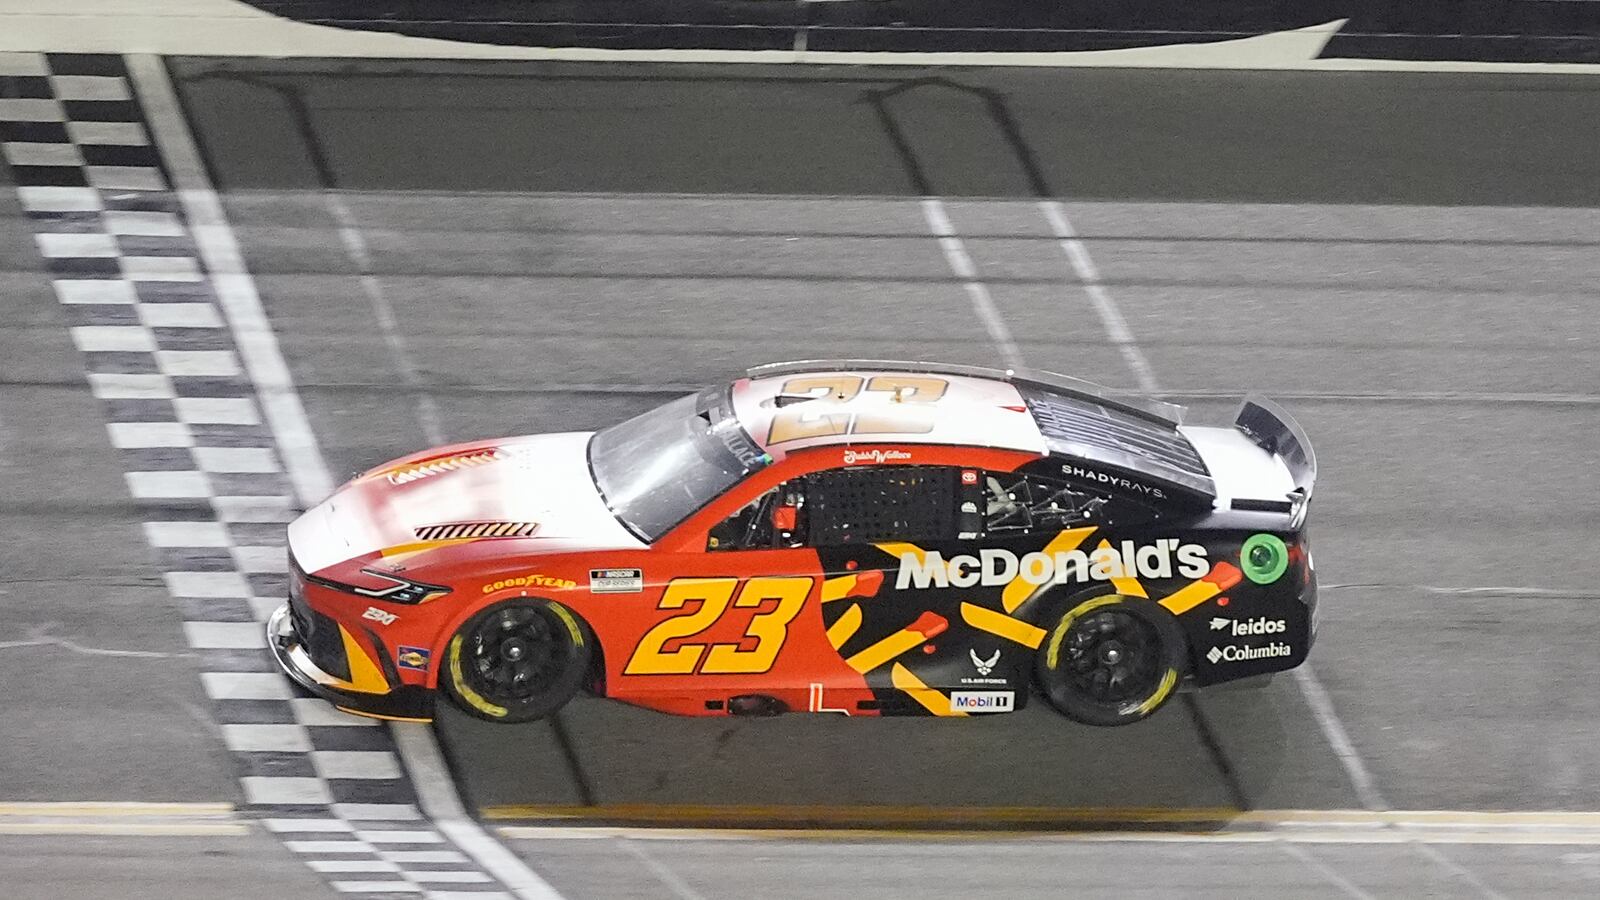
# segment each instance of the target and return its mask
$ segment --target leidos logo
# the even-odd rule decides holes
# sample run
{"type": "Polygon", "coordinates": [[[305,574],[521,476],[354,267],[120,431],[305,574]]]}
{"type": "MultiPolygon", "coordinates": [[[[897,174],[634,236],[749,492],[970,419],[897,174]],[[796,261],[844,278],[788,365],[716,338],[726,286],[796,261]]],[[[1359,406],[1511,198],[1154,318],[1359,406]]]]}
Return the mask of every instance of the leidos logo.
{"type": "Polygon", "coordinates": [[[1242,636],[1276,634],[1286,632],[1286,622],[1282,620],[1275,620],[1260,617],[1246,620],[1234,620],[1226,618],[1216,617],[1210,620],[1211,630],[1216,631],[1228,629],[1232,636],[1242,636]]]}
{"type": "Polygon", "coordinates": [[[982,549],[977,556],[958,554],[946,561],[938,551],[901,553],[896,589],[987,586],[1005,585],[1018,578],[1031,585],[1106,580],[1135,576],[1157,579],[1174,577],[1174,561],[1177,575],[1195,580],[1211,571],[1204,546],[1182,543],[1177,539],[1161,539],[1150,545],[1138,546],[1132,541],[1122,541],[1120,547],[1105,546],[1088,553],[1078,550],[1048,554],[1033,551],[1020,557],[1004,549],[982,549]]]}
{"type": "Polygon", "coordinates": [[[1289,657],[1293,654],[1292,648],[1285,643],[1273,642],[1261,647],[1239,646],[1231,645],[1220,647],[1213,647],[1206,653],[1206,659],[1214,665],[1220,661],[1235,662],[1269,658],[1289,657]]]}

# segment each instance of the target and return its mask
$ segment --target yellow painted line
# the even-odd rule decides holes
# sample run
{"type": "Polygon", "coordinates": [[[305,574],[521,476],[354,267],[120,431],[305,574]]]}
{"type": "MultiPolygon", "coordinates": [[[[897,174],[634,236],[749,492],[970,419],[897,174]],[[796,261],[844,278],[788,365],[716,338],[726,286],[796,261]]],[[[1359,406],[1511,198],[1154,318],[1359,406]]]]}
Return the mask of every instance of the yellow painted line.
{"type": "MultiPolygon", "coordinates": [[[[1057,553],[1070,552],[1076,548],[1097,529],[1095,527],[1063,530],[1044,547],[1040,552],[1052,557],[1057,553]]],[[[1013,612],[1033,594],[1037,587],[1021,578],[1020,574],[1006,585],[1002,592],[1002,606],[1007,613],[1013,612]]]]}
{"type": "Polygon", "coordinates": [[[838,649],[856,633],[863,621],[863,616],[859,604],[852,604],[826,631],[826,635],[832,647],[838,649]]]}
{"type": "Polygon", "coordinates": [[[1029,807],[763,805],[613,804],[594,806],[570,805],[504,805],[483,807],[478,812],[489,820],[531,819],[581,821],[723,821],[746,820],[752,823],[833,823],[852,822],[894,824],[943,821],[975,824],[1042,821],[1127,824],[1189,822],[1202,823],[1225,823],[1247,813],[1225,808],[1087,808],[1029,807]]]}
{"type": "Polygon", "coordinates": [[[237,820],[234,806],[224,803],[112,802],[73,801],[69,802],[0,802],[0,835],[23,835],[225,836],[247,834],[251,830],[248,823],[237,820]]]}
{"type": "Polygon", "coordinates": [[[973,627],[1013,641],[1035,650],[1044,640],[1046,633],[1043,629],[996,611],[969,603],[963,602],[960,607],[963,620],[973,627]]]}
{"type": "Polygon", "coordinates": [[[226,803],[210,803],[91,801],[44,802],[0,802],[0,817],[11,816],[234,816],[234,805],[226,803]]]}
{"type": "Polygon", "coordinates": [[[906,693],[934,715],[948,717],[965,717],[967,713],[952,708],[950,696],[929,687],[901,664],[896,663],[891,670],[891,683],[893,687],[906,693]]]}

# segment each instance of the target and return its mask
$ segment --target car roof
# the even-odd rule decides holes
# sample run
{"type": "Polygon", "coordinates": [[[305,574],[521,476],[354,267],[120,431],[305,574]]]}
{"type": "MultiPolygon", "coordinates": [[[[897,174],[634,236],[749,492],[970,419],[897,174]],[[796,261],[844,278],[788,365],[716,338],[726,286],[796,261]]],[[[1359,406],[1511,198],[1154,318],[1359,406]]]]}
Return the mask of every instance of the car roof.
{"type": "Polygon", "coordinates": [[[871,443],[934,444],[996,448],[1096,462],[1151,476],[1205,495],[1215,493],[1207,468],[1179,428],[1184,409],[1053,373],[880,360],[814,360],[757,367],[733,383],[731,394],[735,417],[754,440],[769,454],[811,447],[871,443]]]}

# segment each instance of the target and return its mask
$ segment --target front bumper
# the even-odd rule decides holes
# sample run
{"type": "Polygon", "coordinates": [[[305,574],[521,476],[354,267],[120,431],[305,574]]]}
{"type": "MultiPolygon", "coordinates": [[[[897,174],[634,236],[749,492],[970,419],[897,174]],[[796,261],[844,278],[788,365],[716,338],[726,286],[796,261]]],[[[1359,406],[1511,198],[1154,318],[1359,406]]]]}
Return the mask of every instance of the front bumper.
{"type": "Polygon", "coordinates": [[[313,661],[296,629],[290,605],[286,603],[273,613],[266,626],[267,643],[277,663],[290,678],[307,691],[326,700],[343,711],[370,717],[411,721],[431,721],[434,713],[434,693],[426,688],[410,685],[388,685],[388,691],[376,692],[354,690],[349,682],[319,668],[313,661]]]}

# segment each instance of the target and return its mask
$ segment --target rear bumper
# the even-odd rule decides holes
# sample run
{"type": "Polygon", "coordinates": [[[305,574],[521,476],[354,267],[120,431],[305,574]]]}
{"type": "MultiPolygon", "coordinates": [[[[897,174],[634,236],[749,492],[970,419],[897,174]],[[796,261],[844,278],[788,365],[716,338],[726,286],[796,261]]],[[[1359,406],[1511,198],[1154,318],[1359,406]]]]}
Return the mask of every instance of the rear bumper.
{"type": "Polygon", "coordinates": [[[378,718],[411,721],[431,721],[434,713],[434,693],[428,689],[410,685],[390,686],[388,691],[379,693],[352,690],[344,680],[319,668],[313,661],[296,629],[289,604],[285,603],[270,618],[266,627],[267,643],[278,665],[296,684],[347,712],[378,718]]]}

